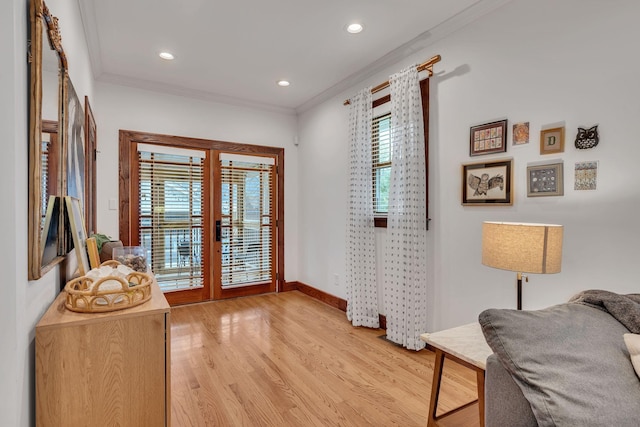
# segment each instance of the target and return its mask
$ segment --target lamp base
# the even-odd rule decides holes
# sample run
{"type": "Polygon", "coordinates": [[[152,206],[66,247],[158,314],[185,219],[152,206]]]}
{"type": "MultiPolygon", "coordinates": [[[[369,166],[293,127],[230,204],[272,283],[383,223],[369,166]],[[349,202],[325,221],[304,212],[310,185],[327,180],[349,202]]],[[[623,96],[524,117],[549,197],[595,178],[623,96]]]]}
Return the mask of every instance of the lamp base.
{"type": "Polygon", "coordinates": [[[522,310],[522,281],[523,277],[528,283],[528,276],[518,271],[517,276],[517,310],[522,310]]]}
{"type": "Polygon", "coordinates": [[[517,273],[517,310],[522,310],[522,277],[521,273],[517,273]]]}

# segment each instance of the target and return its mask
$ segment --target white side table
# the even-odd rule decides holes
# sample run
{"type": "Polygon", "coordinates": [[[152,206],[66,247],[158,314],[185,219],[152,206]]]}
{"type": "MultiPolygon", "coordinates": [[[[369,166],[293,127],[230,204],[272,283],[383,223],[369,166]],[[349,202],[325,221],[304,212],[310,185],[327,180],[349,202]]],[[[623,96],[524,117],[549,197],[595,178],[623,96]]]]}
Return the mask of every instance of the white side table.
{"type": "Polygon", "coordinates": [[[438,421],[444,417],[464,409],[477,402],[479,407],[480,426],[484,427],[484,388],[486,361],[487,357],[493,353],[486,342],[479,323],[470,324],[433,333],[426,333],[421,335],[421,339],[434,348],[436,352],[428,422],[428,427],[438,426],[438,421]],[[441,383],[443,367],[445,357],[476,371],[477,375],[477,381],[478,399],[446,413],[436,416],[437,407],[441,383]]]}

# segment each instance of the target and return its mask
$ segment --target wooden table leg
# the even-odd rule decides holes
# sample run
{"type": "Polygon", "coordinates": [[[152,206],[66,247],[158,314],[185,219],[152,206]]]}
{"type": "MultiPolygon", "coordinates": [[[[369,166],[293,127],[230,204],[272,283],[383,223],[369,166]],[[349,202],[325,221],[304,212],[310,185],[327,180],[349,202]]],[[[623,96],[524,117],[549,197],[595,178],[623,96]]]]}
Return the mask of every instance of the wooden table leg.
{"type": "Polygon", "coordinates": [[[477,384],[478,400],[480,423],[480,427],[485,427],[485,408],[484,404],[485,386],[484,388],[485,380],[485,371],[481,369],[477,369],[477,384]]]}
{"type": "Polygon", "coordinates": [[[441,350],[436,348],[434,370],[431,393],[428,421],[427,427],[433,427],[437,426],[436,418],[436,414],[438,401],[441,382],[443,369],[444,359],[444,354],[441,350]]]}

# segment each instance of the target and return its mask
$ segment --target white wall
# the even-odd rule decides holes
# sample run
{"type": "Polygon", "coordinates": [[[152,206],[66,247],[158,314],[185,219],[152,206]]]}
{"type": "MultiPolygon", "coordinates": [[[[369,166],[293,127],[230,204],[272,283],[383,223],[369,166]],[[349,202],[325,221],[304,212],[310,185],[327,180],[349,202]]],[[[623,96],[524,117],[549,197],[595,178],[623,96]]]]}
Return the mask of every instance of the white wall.
{"type": "MultiPolygon", "coordinates": [[[[0,76],[0,123],[3,130],[3,154],[0,160],[0,177],[5,184],[0,188],[4,209],[0,211],[0,233],[3,237],[2,254],[0,258],[0,269],[3,273],[0,303],[0,343],[0,399],[0,426],[29,426],[35,423],[34,346],[35,324],[57,294],[60,286],[57,267],[39,281],[27,281],[27,239],[28,171],[28,91],[27,42],[28,0],[12,0],[3,6],[3,12],[0,16],[0,49],[3,53],[0,76]]],[[[72,72],[72,77],[79,95],[90,94],[92,81],[86,50],[82,48],[84,38],[76,2],[53,0],[48,2],[51,12],[60,18],[61,32],[72,72]]]]}
{"type": "MultiPolygon", "coordinates": [[[[301,115],[299,124],[301,181],[300,208],[300,281],[344,298],[344,241],[346,208],[348,111],[341,102],[365,86],[379,83],[408,64],[421,62],[436,54],[443,55],[431,84],[430,177],[430,282],[432,297],[428,308],[431,318],[430,331],[474,321],[482,310],[490,307],[515,308],[515,273],[492,269],[481,265],[481,222],[486,220],[560,223],[565,225],[563,271],[556,275],[532,275],[524,287],[523,308],[536,309],[566,301],[573,294],[583,289],[600,288],[626,293],[638,291],[635,265],[640,254],[636,241],[640,227],[635,215],[640,205],[640,188],[634,185],[636,159],[640,154],[635,128],[639,111],[640,87],[636,79],[640,61],[633,53],[640,31],[633,18],[640,14],[640,4],[633,0],[619,0],[615,5],[597,0],[536,1],[514,0],[370,79],[301,115]],[[515,201],[512,207],[463,207],[460,203],[460,164],[513,156],[515,163],[515,201]],[[469,158],[468,126],[506,117],[510,123],[530,121],[531,141],[527,146],[509,147],[507,154],[469,158]],[[552,158],[562,158],[565,166],[565,193],[564,197],[526,198],[526,164],[552,158]],[[556,156],[539,155],[539,131],[542,126],[564,121],[567,131],[565,152],[556,156]],[[600,160],[597,191],[573,191],[575,161],[600,160]],[[592,150],[578,151],[572,146],[578,126],[600,125],[601,144],[592,150]],[[335,287],[333,275],[340,275],[340,284],[335,287]]],[[[378,231],[379,249],[383,250],[385,231],[378,231]]]]}
{"type": "MultiPolygon", "coordinates": [[[[525,286],[524,308],[534,309],[565,301],[572,294],[585,288],[602,288],[622,292],[638,292],[634,266],[640,254],[636,240],[640,226],[635,219],[640,203],[640,189],[634,185],[635,164],[640,152],[633,127],[640,111],[640,89],[635,79],[640,63],[634,53],[640,30],[634,21],[640,6],[635,0],[617,0],[614,7],[600,0],[529,1],[515,0],[496,11],[298,117],[212,103],[104,84],[94,87],[77,1],[49,0],[49,8],[58,16],[72,80],[79,96],[89,95],[98,124],[98,224],[100,231],[117,236],[117,211],[108,210],[108,199],[118,197],[117,170],[118,128],[283,147],[286,160],[286,280],[298,280],[344,298],[344,273],[347,166],[347,110],[341,102],[365,85],[375,85],[406,65],[441,54],[432,83],[430,214],[433,219],[429,233],[431,300],[429,306],[431,330],[473,321],[484,308],[515,306],[515,274],[483,267],[480,262],[480,230],[482,220],[554,222],[566,225],[563,273],[548,276],[534,275],[525,286]],[[513,207],[461,207],[460,202],[460,164],[472,161],[468,154],[468,126],[502,117],[531,122],[532,142],[524,147],[509,148],[507,155],[515,158],[515,202],[513,207]],[[541,126],[561,121],[567,125],[567,149],[560,157],[565,161],[565,197],[525,198],[525,164],[544,159],[538,154],[537,133],[541,126]],[[582,160],[600,160],[598,190],[590,192],[573,191],[573,162],[582,160]],[[600,124],[601,144],[593,150],[580,152],[571,147],[576,126],[600,124]],[[301,147],[292,146],[297,126],[301,147]]],[[[13,0],[4,6],[0,19],[0,46],[4,60],[0,62],[0,124],[4,132],[3,156],[0,160],[0,178],[5,182],[0,191],[6,208],[0,211],[0,232],[4,237],[0,266],[4,274],[0,306],[0,425],[27,426],[34,423],[34,326],[59,289],[58,268],[34,283],[27,280],[27,161],[28,90],[26,56],[27,28],[27,0],[13,0]]],[[[385,231],[377,230],[380,250],[384,247],[385,231]]],[[[480,160],[503,157],[494,155],[475,159],[480,160]]]]}
{"type": "Polygon", "coordinates": [[[17,408],[20,398],[16,392],[21,381],[18,368],[18,297],[19,287],[24,287],[26,283],[26,220],[18,225],[18,217],[26,215],[26,177],[20,169],[26,167],[27,114],[26,65],[24,61],[26,37],[26,13],[23,1],[16,0],[3,7],[3,12],[0,16],[0,50],[3,54],[3,59],[0,63],[0,91],[3,95],[0,99],[0,125],[3,130],[3,155],[0,159],[0,179],[5,185],[0,186],[0,195],[4,201],[5,209],[0,210],[0,234],[5,237],[0,258],[0,269],[3,273],[3,284],[0,296],[0,318],[2,325],[0,331],[0,373],[0,424],[10,426],[18,425],[19,410],[17,408]],[[7,183],[16,183],[15,187],[7,183]]]}
{"type": "Polygon", "coordinates": [[[285,147],[285,276],[286,281],[295,280],[297,275],[297,235],[298,221],[296,198],[298,186],[297,148],[294,144],[296,117],[293,113],[289,114],[221,104],[104,83],[100,83],[96,87],[98,101],[95,113],[98,128],[97,201],[98,232],[114,237],[118,237],[118,210],[109,210],[108,199],[118,199],[118,158],[119,130],[129,130],[268,146],[285,147]]]}

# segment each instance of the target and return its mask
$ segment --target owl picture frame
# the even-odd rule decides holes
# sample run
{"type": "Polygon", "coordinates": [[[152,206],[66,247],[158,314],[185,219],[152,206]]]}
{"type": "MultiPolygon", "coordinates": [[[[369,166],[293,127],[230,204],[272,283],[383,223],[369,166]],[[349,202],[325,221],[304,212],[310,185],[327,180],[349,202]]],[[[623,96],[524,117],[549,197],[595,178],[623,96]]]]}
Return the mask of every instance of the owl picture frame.
{"type": "Polygon", "coordinates": [[[498,205],[509,206],[513,204],[514,191],[513,186],[513,158],[481,162],[462,164],[462,206],[494,206],[498,205]]]}
{"type": "Polygon", "coordinates": [[[597,146],[600,140],[598,129],[598,125],[597,124],[589,128],[578,127],[577,134],[575,140],[575,147],[580,150],[589,149],[593,148],[597,146]]]}

